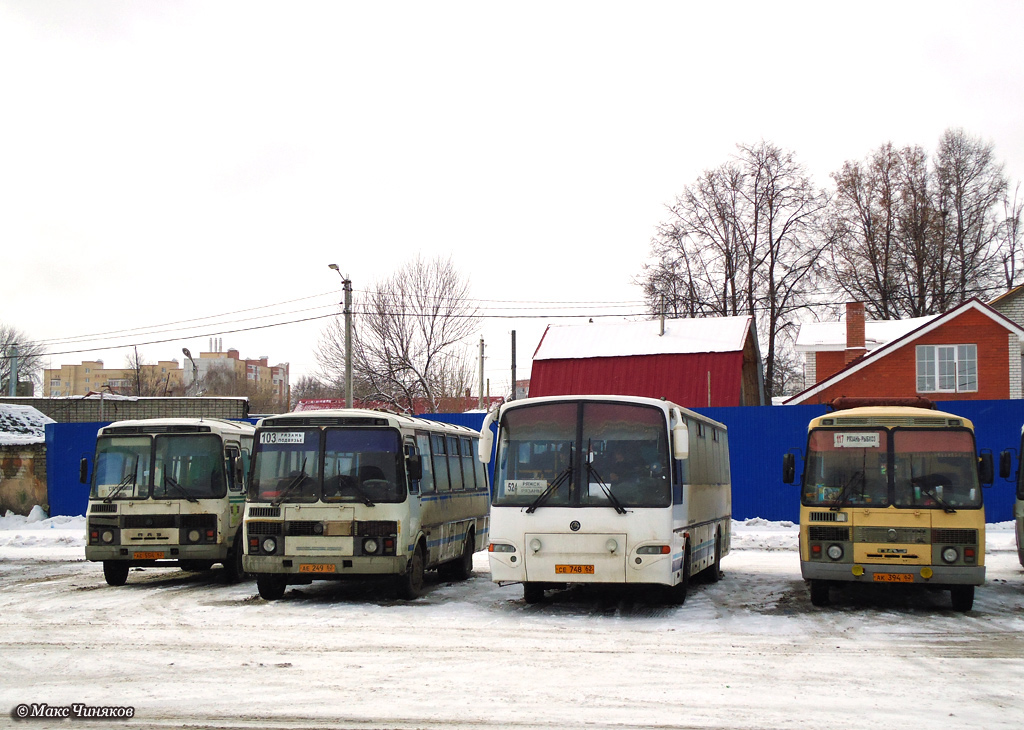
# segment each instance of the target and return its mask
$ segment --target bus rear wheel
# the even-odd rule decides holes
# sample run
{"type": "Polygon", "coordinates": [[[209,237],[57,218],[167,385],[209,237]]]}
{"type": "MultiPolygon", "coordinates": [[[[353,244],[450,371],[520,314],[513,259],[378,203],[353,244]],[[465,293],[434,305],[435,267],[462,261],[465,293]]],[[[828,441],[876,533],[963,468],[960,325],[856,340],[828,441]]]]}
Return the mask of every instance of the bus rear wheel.
{"type": "Polygon", "coordinates": [[[104,577],[108,585],[113,586],[122,586],[126,583],[129,571],[129,566],[127,562],[117,561],[103,561],[103,567],[104,577]]]}
{"type": "Polygon", "coordinates": [[[471,530],[466,536],[462,553],[459,558],[447,564],[446,574],[450,579],[462,581],[466,580],[472,575],[473,567],[473,557],[475,545],[475,538],[474,534],[471,530]]]}
{"type": "Polygon", "coordinates": [[[973,606],[975,589],[974,585],[956,585],[951,588],[951,599],[954,610],[961,612],[967,612],[971,610],[973,606]]]}
{"type": "Polygon", "coordinates": [[[544,597],[544,588],[543,584],[532,582],[524,582],[523,585],[524,597],[524,601],[529,604],[535,604],[543,601],[544,597]]]}
{"type": "Polygon", "coordinates": [[[827,581],[819,579],[812,579],[810,582],[810,594],[812,606],[823,607],[828,605],[830,600],[829,595],[830,586],[827,581]]]}
{"type": "Polygon", "coordinates": [[[713,583],[719,581],[721,576],[722,539],[720,531],[716,536],[714,559],[713,564],[707,569],[706,573],[708,581],[713,583]]]}
{"type": "Polygon", "coordinates": [[[270,601],[277,600],[283,597],[287,586],[285,579],[279,576],[271,574],[259,574],[257,577],[257,587],[259,595],[265,600],[270,601]]]}

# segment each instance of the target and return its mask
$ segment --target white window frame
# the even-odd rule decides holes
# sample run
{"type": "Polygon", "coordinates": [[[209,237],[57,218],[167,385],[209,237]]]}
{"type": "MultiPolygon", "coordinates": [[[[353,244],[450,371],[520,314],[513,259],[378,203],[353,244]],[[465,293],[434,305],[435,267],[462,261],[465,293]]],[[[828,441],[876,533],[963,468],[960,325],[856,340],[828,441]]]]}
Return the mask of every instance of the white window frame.
{"type": "Polygon", "coordinates": [[[917,345],[916,350],[916,373],[917,393],[955,393],[978,392],[978,365],[976,344],[945,344],[941,345],[917,345]]]}

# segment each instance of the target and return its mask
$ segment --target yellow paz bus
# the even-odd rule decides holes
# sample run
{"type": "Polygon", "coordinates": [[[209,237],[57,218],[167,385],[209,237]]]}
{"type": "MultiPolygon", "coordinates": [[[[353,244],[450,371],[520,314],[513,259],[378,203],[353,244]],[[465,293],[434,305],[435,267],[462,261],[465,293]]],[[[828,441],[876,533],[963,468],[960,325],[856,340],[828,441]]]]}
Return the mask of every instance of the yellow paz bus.
{"type": "MultiPolygon", "coordinates": [[[[953,609],[964,612],[972,609],[975,589],[985,581],[985,515],[981,487],[994,481],[992,453],[977,454],[973,424],[965,418],[936,410],[928,399],[865,399],[841,398],[832,402],[833,412],[810,420],[801,486],[800,531],[800,556],[802,576],[809,582],[812,605],[828,605],[830,588],[839,584],[891,583],[927,585],[951,591],[953,609]]],[[[795,454],[784,454],[783,482],[795,482],[795,454]]]]}

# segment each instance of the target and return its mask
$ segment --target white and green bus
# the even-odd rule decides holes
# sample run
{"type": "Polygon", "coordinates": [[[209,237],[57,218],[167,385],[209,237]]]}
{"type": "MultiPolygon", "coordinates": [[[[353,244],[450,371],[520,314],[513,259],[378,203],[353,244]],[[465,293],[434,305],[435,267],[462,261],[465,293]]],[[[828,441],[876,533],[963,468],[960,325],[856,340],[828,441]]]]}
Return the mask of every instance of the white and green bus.
{"type": "MultiPolygon", "coordinates": [[[[86,560],[102,562],[106,582],[113,586],[125,585],[131,566],[174,566],[189,570],[205,570],[220,562],[232,581],[242,577],[242,521],[246,486],[245,479],[255,430],[251,424],[215,419],[185,418],[160,418],[116,422],[99,429],[87,513],[86,560]]],[[[88,484],[88,460],[81,459],[80,480],[88,484]]]]}
{"type": "Polygon", "coordinates": [[[268,601],[282,597],[288,585],[321,580],[391,576],[401,597],[411,599],[424,593],[424,571],[437,568],[455,579],[467,579],[472,571],[474,553],[488,546],[489,485],[483,464],[477,459],[479,433],[465,427],[373,410],[339,409],[268,416],[258,423],[245,520],[246,550],[243,567],[256,576],[259,595],[268,601]]]}

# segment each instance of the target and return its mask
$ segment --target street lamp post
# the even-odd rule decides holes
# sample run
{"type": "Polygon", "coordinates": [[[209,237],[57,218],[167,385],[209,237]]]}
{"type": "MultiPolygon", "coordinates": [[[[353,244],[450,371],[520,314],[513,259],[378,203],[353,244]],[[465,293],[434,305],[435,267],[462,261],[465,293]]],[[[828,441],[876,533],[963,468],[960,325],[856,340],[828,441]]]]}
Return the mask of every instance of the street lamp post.
{"type": "Polygon", "coordinates": [[[329,268],[335,270],[342,279],[344,292],[345,341],[345,403],[348,408],[353,407],[352,347],[352,282],[347,276],[342,274],[337,264],[329,264],[329,268]]]}
{"type": "Polygon", "coordinates": [[[192,364],[193,375],[192,388],[193,392],[197,392],[198,388],[198,368],[188,348],[182,348],[182,351],[185,356],[192,364]]]}

